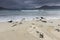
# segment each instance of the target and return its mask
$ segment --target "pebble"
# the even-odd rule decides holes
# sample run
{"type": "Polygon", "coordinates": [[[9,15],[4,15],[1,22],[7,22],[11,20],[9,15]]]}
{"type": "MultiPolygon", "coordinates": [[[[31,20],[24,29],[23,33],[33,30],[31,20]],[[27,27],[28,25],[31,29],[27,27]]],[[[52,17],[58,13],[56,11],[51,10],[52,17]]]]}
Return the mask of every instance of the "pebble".
{"type": "Polygon", "coordinates": [[[44,38],[44,35],[40,33],[39,36],[39,38],[44,38]]]}
{"type": "Polygon", "coordinates": [[[39,31],[35,31],[38,33],[39,33],[39,31]]]}

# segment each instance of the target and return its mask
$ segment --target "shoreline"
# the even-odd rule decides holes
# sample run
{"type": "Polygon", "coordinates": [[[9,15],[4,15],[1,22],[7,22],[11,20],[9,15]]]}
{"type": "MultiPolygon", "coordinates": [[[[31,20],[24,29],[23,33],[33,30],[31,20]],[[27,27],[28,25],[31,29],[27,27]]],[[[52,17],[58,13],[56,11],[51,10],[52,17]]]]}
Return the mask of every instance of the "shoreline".
{"type": "Polygon", "coordinates": [[[14,22],[17,21],[21,21],[24,17],[25,19],[25,21],[30,21],[34,19],[36,20],[36,17],[38,17],[40,20],[40,17],[43,17],[48,20],[59,19],[60,19],[59,17],[52,17],[44,16],[33,16],[29,17],[29,16],[26,17],[22,16],[18,16],[14,18],[14,16],[12,17],[13,16],[9,17],[2,17],[0,18],[0,22],[6,22],[10,20],[13,20],[14,22]]]}

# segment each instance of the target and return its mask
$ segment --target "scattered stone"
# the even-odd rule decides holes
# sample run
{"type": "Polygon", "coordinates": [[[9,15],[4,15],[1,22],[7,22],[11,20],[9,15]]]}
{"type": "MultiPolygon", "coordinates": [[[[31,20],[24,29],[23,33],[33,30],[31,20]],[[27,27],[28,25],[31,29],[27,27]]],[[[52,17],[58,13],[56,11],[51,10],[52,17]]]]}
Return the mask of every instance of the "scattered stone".
{"type": "Polygon", "coordinates": [[[48,22],[44,20],[46,18],[41,17],[40,21],[46,23],[48,22]]]}
{"type": "Polygon", "coordinates": [[[39,31],[35,31],[38,33],[39,33],[39,31]]]}
{"type": "Polygon", "coordinates": [[[44,35],[40,33],[39,36],[39,38],[44,38],[44,35]]]}
{"type": "Polygon", "coordinates": [[[17,24],[12,25],[14,26],[10,26],[13,27],[17,25],[17,24]]]}
{"type": "Polygon", "coordinates": [[[40,20],[41,22],[41,19],[40,20]]]}
{"type": "Polygon", "coordinates": [[[22,22],[18,23],[21,24],[22,24],[22,22]]]}
{"type": "Polygon", "coordinates": [[[43,21],[41,22],[47,23],[47,21],[43,21]]]}
{"type": "Polygon", "coordinates": [[[60,29],[54,29],[59,32],[60,32],[60,29]]]}
{"type": "Polygon", "coordinates": [[[41,19],[44,19],[42,16],[41,19]]]}
{"type": "Polygon", "coordinates": [[[11,23],[14,21],[11,20],[7,22],[11,23]]]}

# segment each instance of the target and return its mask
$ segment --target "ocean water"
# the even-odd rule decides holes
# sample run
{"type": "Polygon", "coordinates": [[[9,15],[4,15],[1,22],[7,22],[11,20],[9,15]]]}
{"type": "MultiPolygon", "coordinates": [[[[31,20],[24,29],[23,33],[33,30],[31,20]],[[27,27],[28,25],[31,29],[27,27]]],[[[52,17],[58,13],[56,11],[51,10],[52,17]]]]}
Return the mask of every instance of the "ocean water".
{"type": "Polygon", "coordinates": [[[5,22],[9,20],[18,21],[19,21],[23,18],[26,18],[26,20],[31,20],[36,17],[41,17],[42,16],[48,19],[59,19],[60,17],[60,10],[0,10],[0,22],[5,22]]]}

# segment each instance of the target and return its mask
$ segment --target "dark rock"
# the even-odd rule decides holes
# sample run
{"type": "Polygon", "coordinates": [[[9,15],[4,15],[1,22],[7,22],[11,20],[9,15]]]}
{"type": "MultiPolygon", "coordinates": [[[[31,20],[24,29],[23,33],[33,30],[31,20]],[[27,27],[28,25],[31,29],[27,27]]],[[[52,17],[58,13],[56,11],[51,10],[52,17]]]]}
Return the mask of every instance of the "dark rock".
{"type": "Polygon", "coordinates": [[[41,22],[47,23],[47,21],[43,21],[41,22]]]}
{"type": "Polygon", "coordinates": [[[38,33],[39,33],[39,31],[35,31],[38,33]]]}
{"type": "Polygon", "coordinates": [[[18,23],[21,24],[22,24],[22,22],[18,23]]]}
{"type": "Polygon", "coordinates": [[[13,27],[17,25],[17,24],[12,25],[14,26],[10,26],[13,27]]]}
{"type": "Polygon", "coordinates": [[[11,20],[7,22],[11,23],[14,21],[11,20]]]}
{"type": "Polygon", "coordinates": [[[44,38],[44,35],[40,33],[39,36],[40,38],[44,38]]]}
{"type": "Polygon", "coordinates": [[[41,19],[44,19],[42,16],[41,19]]]}
{"type": "Polygon", "coordinates": [[[60,29],[54,29],[59,32],[60,32],[60,29]]]}

